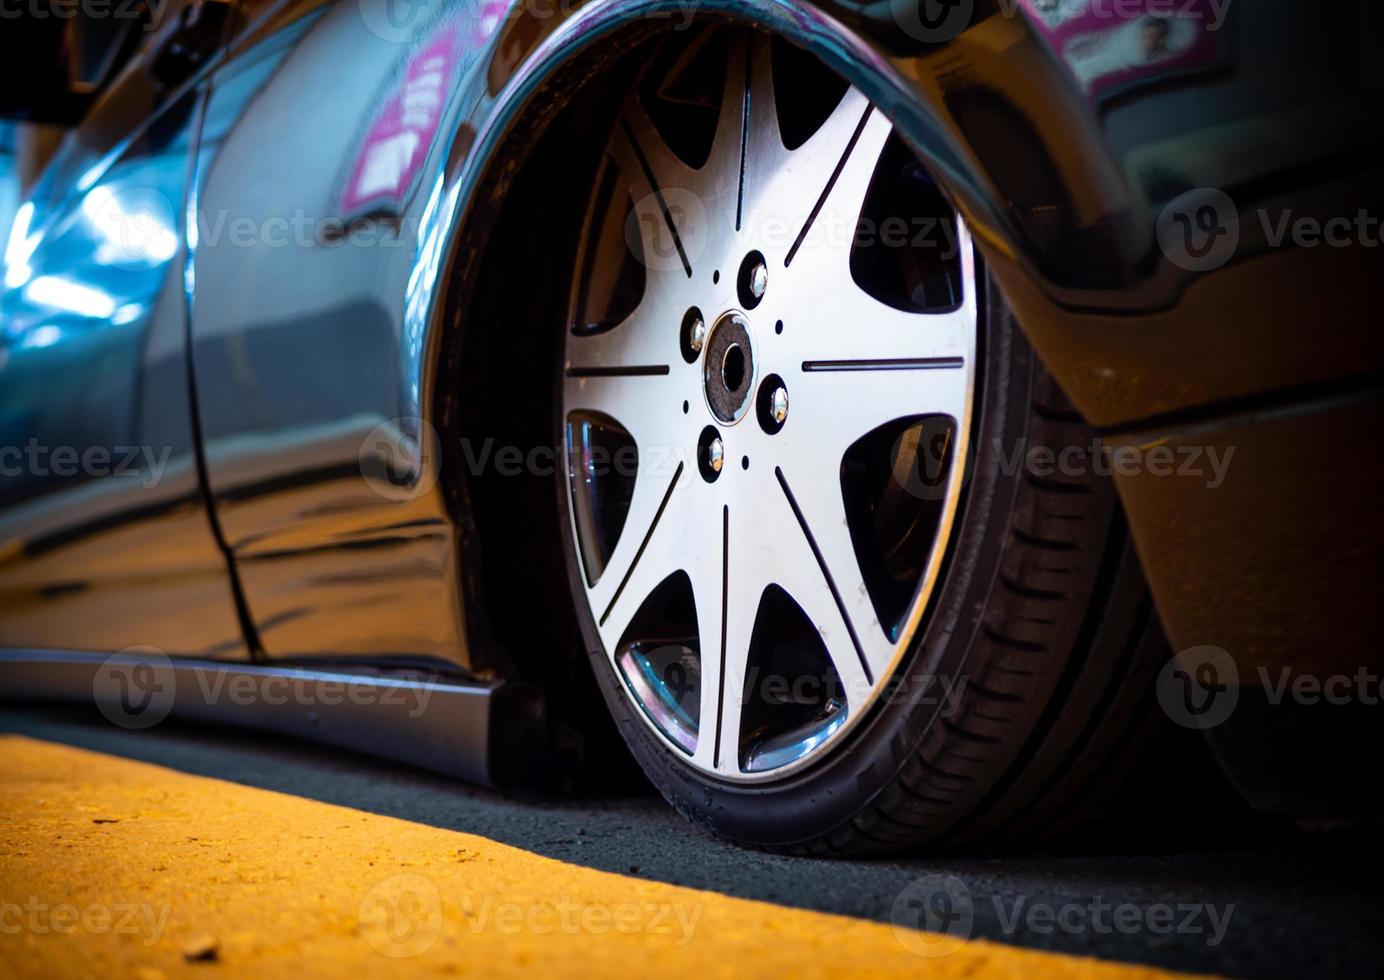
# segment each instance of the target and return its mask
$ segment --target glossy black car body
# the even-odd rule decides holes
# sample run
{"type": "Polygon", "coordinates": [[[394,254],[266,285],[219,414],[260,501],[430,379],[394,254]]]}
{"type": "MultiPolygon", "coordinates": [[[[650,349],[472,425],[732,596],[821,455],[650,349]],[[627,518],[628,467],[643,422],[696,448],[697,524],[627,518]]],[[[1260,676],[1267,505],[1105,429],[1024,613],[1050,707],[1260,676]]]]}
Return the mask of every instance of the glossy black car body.
{"type": "MultiPolygon", "coordinates": [[[[1384,155],[1384,18],[1375,4],[1178,5],[1217,22],[1181,56],[1104,74],[1048,20],[1053,4],[980,0],[943,7],[841,2],[507,4],[492,2],[399,6],[388,0],[245,0],[226,10],[213,51],[175,58],[185,0],[172,0],[130,62],[68,138],[21,212],[0,301],[0,442],[13,464],[0,485],[0,646],[15,650],[108,652],[151,643],[173,657],[251,663],[442,667],[472,681],[543,676],[496,594],[497,538],[527,549],[522,518],[483,532],[459,440],[493,436],[475,423],[523,392],[486,381],[516,366],[467,360],[485,331],[519,328],[476,313],[496,291],[524,289],[524,269],[483,276],[485,250],[510,195],[542,185],[523,169],[543,134],[637,38],[719,16],[760,24],[811,50],[885,108],[908,140],[935,163],[1021,323],[1080,411],[1112,446],[1170,446],[1177,473],[1114,469],[1131,528],[1174,649],[1213,645],[1230,651],[1245,689],[1281,666],[1335,675],[1378,663],[1384,529],[1376,501],[1384,342],[1374,324],[1384,306],[1379,223],[1384,155]],[[1236,227],[1239,243],[1203,262],[1202,241],[1171,239],[1236,227]],[[412,139],[392,182],[369,174],[402,131],[412,139]],[[399,99],[421,100],[421,122],[391,128],[399,99]],[[1279,235],[1307,218],[1334,236],[1279,235]],[[1190,452],[1230,461],[1216,480],[1190,452]],[[1206,213],[1205,188],[1231,201],[1206,213]]],[[[1296,811],[1340,794],[1338,779],[1323,787],[1315,731],[1277,714],[1221,728],[1217,745],[1244,789],[1265,807],[1296,811]]]]}

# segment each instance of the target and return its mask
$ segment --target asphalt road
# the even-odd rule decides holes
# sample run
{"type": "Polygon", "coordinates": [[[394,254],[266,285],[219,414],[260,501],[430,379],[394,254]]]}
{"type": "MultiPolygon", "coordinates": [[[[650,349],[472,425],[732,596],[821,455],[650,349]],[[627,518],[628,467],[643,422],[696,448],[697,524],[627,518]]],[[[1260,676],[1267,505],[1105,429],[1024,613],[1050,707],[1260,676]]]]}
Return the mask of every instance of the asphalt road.
{"type": "Polygon", "coordinates": [[[1384,969],[1384,888],[1381,884],[1381,845],[1361,830],[1309,835],[1272,825],[1241,834],[1221,827],[1204,834],[1186,825],[1162,839],[1131,833],[1025,853],[952,855],[930,859],[852,862],[777,857],[721,843],[692,828],[653,795],[593,800],[492,792],[364,757],[238,731],[168,723],[141,733],[114,728],[86,710],[55,708],[7,708],[0,712],[0,734],[9,733],[357,811],[445,831],[458,831],[580,868],[876,923],[898,923],[902,908],[927,908],[936,890],[963,893],[971,922],[943,923],[954,937],[1175,970],[1243,976],[1379,976],[1384,969]]]}

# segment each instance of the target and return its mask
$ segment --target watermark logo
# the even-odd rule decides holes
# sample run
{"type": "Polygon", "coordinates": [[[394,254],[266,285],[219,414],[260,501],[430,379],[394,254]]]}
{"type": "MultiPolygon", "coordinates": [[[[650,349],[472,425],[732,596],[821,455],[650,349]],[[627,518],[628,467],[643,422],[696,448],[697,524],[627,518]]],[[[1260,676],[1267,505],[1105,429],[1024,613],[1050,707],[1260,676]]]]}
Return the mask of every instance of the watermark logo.
{"type": "MultiPolygon", "coordinates": [[[[951,484],[951,466],[955,453],[955,425],[949,417],[933,416],[903,430],[894,441],[890,451],[891,469],[894,480],[906,493],[920,500],[933,501],[944,499],[951,484]]],[[[968,467],[974,462],[968,458],[968,467]]]]}
{"type": "Polygon", "coordinates": [[[970,25],[974,12],[974,0],[890,0],[890,12],[895,22],[910,38],[927,43],[938,44],[954,40],[970,25]]]}
{"type": "Polygon", "coordinates": [[[432,490],[438,479],[441,460],[440,443],[435,430],[426,420],[419,418],[398,418],[377,426],[367,434],[358,451],[358,463],[363,478],[372,491],[388,500],[399,502],[414,500],[432,490]]]}
{"type": "Polygon", "coordinates": [[[1240,219],[1234,202],[1225,192],[1212,188],[1199,188],[1182,194],[1169,203],[1160,214],[1157,224],[1157,238],[1161,249],[1168,260],[1181,269],[1191,272],[1212,271],[1225,265],[1235,254],[1240,239],[1240,219]]]}
{"type": "Polygon", "coordinates": [[[637,202],[626,221],[625,236],[627,245],[650,271],[671,273],[682,272],[695,263],[705,250],[708,240],[708,214],[704,203],[699,195],[687,189],[674,187],[647,194],[637,202]]]}
{"type": "Polygon", "coordinates": [[[952,955],[970,940],[974,923],[974,904],[970,890],[963,881],[953,875],[931,875],[914,880],[897,895],[891,907],[890,919],[895,938],[906,948],[916,955],[933,958],[952,955]]]}
{"type": "Polygon", "coordinates": [[[358,927],[363,937],[376,951],[392,958],[407,958],[422,955],[434,945],[441,932],[443,919],[440,893],[435,884],[423,875],[408,873],[393,876],[378,883],[367,892],[358,910],[358,927]]]}
{"type": "Polygon", "coordinates": [[[1226,650],[1213,646],[1200,646],[1183,651],[1169,660],[1160,672],[1156,686],[1157,696],[1163,710],[1173,721],[1185,727],[1196,729],[1211,729],[1225,722],[1234,710],[1240,695],[1238,671],[1234,661],[1226,650]]]}
{"type": "Polygon", "coordinates": [[[151,268],[167,262],[176,255],[180,245],[174,208],[168,197],[157,189],[148,187],[127,187],[118,190],[106,185],[98,185],[86,194],[81,203],[82,212],[98,240],[96,258],[104,266],[132,270],[151,268]]]}
{"type": "Polygon", "coordinates": [[[359,12],[368,31],[388,43],[403,44],[413,42],[425,27],[431,24],[444,8],[443,0],[358,0],[359,12]]]}
{"type": "Polygon", "coordinates": [[[149,728],[164,720],[172,710],[176,694],[176,679],[171,660],[163,651],[151,646],[138,646],[125,649],[109,657],[97,668],[92,685],[93,698],[102,714],[115,725],[132,730],[149,728]]]}

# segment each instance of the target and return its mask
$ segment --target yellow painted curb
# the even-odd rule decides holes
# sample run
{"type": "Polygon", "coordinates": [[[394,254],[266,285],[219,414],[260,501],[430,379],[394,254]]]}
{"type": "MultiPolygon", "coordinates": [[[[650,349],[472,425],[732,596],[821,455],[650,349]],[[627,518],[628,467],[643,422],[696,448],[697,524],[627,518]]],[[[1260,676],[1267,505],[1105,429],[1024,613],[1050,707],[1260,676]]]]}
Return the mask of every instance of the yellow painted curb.
{"type": "Polygon", "coordinates": [[[537,855],[472,834],[441,829],[18,736],[2,736],[0,779],[0,975],[50,978],[212,976],[369,978],[390,975],[593,977],[872,976],[1152,977],[1159,971],[974,941],[951,944],[948,956],[921,955],[913,950],[940,952],[928,935],[869,921],[793,909],[599,871],[537,855]]]}

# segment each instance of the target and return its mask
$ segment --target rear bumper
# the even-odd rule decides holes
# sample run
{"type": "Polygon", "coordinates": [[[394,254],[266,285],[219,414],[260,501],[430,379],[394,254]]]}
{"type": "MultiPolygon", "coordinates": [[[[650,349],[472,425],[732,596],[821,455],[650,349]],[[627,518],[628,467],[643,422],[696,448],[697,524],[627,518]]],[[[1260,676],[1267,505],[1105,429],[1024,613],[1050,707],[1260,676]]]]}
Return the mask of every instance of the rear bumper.
{"type": "Polygon", "coordinates": [[[1153,447],[1170,447],[1179,460],[1197,458],[1201,472],[1115,475],[1137,545],[1174,650],[1181,652],[1179,679],[1165,671],[1158,694],[1177,719],[1204,729],[1227,774],[1243,796],[1260,812],[1297,816],[1378,815],[1384,813],[1384,792],[1360,768],[1360,754],[1384,739],[1384,667],[1379,638],[1384,630],[1384,529],[1378,498],[1384,467],[1378,448],[1384,417],[1384,389],[1377,382],[1332,394],[1318,393],[1193,424],[1175,425],[1107,440],[1146,459],[1153,447]],[[1186,695],[1200,700],[1207,712],[1195,719],[1182,718],[1176,704],[1186,695]],[[1210,669],[1208,646],[1229,655],[1210,669]],[[1200,677],[1194,696],[1177,685],[1191,683],[1200,677]],[[1219,474],[1205,462],[1214,455],[1222,463],[1219,474]]]}
{"type": "Polygon", "coordinates": [[[1239,666],[1241,683],[1262,685],[1262,677],[1286,667],[1333,674],[1380,662],[1381,609],[1380,594],[1384,541],[1378,494],[1384,463],[1377,446],[1384,419],[1384,388],[1376,384],[1333,394],[1319,394],[1192,423],[1108,437],[1116,452],[1129,446],[1146,460],[1155,446],[1169,447],[1179,464],[1175,472],[1146,467],[1115,476],[1146,571],[1175,650],[1212,644],[1227,650],[1239,666]]]}

